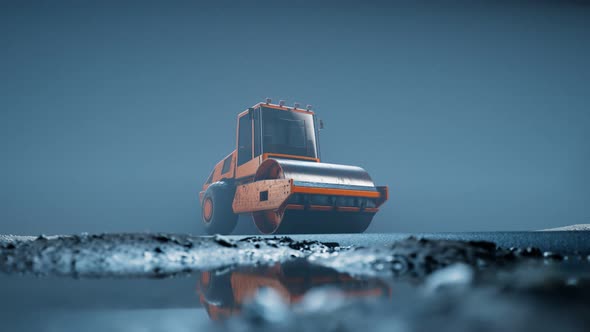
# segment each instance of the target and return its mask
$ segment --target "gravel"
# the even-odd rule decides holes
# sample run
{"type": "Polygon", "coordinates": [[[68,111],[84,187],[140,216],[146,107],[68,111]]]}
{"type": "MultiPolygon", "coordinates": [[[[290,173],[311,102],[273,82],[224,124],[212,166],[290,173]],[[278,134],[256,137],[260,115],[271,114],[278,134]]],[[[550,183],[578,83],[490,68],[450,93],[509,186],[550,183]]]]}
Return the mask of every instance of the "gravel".
{"type": "Polygon", "coordinates": [[[184,235],[158,234],[104,234],[94,235],[83,234],[77,235],[54,237],[40,236],[35,238],[27,237],[2,237],[0,244],[0,271],[7,274],[16,273],[27,273],[39,275],[50,275],[84,277],[161,277],[201,270],[227,268],[232,266],[270,264],[295,258],[305,257],[313,252],[318,253],[333,251],[333,246],[316,242],[303,241],[297,242],[287,238],[270,238],[248,237],[238,240],[233,240],[222,236],[202,237],[195,237],[184,235]]]}

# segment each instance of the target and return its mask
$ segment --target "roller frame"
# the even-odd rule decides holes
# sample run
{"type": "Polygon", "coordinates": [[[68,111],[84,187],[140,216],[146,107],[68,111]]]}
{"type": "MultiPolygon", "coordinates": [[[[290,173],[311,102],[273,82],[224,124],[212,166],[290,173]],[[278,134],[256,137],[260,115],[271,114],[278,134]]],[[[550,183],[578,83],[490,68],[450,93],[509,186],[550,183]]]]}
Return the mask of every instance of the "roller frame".
{"type": "Polygon", "coordinates": [[[364,212],[376,213],[379,207],[387,198],[388,194],[388,190],[386,186],[379,186],[374,188],[374,190],[360,190],[354,187],[346,188],[342,186],[332,186],[322,183],[310,183],[295,181],[292,179],[276,179],[272,180],[261,180],[250,183],[237,186],[232,206],[233,212],[238,214],[272,210],[281,211],[285,209],[329,211],[335,210],[341,212],[364,212]],[[289,199],[295,194],[338,196],[369,198],[376,199],[375,207],[371,207],[365,208],[349,206],[323,205],[288,204],[289,199]]]}

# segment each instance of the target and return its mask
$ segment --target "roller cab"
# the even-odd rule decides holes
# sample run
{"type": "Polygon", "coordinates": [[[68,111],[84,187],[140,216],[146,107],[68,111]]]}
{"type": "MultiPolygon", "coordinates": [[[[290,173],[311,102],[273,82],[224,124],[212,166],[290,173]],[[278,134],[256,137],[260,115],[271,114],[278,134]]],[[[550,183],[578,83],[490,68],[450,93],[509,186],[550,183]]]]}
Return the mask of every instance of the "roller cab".
{"type": "Polygon", "coordinates": [[[376,186],[366,171],[360,167],[325,163],[320,162],[318,120],[310,108],[286,107],[282,102],[277,106],[268,101],[256,105],[238,115],[236,149],[217,164],[204,185],[200,195],[203,222],[208,233],[230,233],[235,226],[238,214],[250,214],[257,228],[264,234],[283,233],[355,233],[364,231],[381,205],[388,199],[388,189],[384,186],[376,186]]]}

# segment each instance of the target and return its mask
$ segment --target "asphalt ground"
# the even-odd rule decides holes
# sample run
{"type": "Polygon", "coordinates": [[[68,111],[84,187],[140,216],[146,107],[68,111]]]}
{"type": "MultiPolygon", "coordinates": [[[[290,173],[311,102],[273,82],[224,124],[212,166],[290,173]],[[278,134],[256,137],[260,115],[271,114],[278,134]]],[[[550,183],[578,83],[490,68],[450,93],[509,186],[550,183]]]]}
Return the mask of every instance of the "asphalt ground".
{"type": "MultiPolygon", "coordinates": [[[[411,237],[439,240],[478,241],[494,242],[500,248],[520,248],[535,247],[542,251],[563,254],[573,254],[590,255],[590,230],[560,230],[556,231],[550,230],[544,231],[476,232],[453,232],[431,233],[375,233],[353,234],[317,234],[275,235],[279,236],[287,236],[299,241],[315,241],[337,243],[342,246],[376,246],[389,245],[401,240],[411,237]]],[[[18,240],[34,240],[37,236],[0,235],[0,244],[18,240]]],[[[265,238],[271,238],[276,236],[255,235],[233,235],[227,237],[233,239],[239,239],[250,236],[259,236],[265,238]]]]}
{"type": "Polygon", "coordinates": [[[507,248],[521,248],[534,247],[546,252],[550,252],[564,254],[576,254],[590,255],[590,231],[513,231],[511,232],[472,232],[426,233],[390,233],[346,234],[306,235],[288,235],[296,240],[314,240],[324,242],[336,242],[343,246],[369,246],[388,245],[401,240],[411,237],[439,240],[480,241],[494,242],[498,247],[507,248]]]}

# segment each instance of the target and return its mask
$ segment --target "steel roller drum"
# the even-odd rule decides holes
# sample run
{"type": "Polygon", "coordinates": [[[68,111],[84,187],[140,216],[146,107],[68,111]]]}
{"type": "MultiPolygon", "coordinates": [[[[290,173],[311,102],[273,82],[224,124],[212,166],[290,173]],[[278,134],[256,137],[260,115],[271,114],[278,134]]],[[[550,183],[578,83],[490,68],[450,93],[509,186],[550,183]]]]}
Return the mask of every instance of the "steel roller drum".
{"type": "MultiPolygon", "coordinates": [[[[259,167],[254,180],[283,179],[293,179],[295,185],[334,189],[349,189],[367,191],[377,191],[373,181],[367,172],[362,167],[277,158],[266,159],[259,167]]],[[[269,234],[325,233],[356,233],[363,232],[369,225],[375,213],[365,212],[314,211],[306,210],[293,210],[287,209],[280,211],[259,211],[252,214],[256,226],[262,233],[269,234]]],[[[324,196],[315,195],[314,199],[337,199],[324,196]]],[[[349,200],[355,198],[345,198],[349,200]]]]}
{"type": "Polygon", "coordinates": [[[261,164],[256,174],[255,181],[266,179],[274,179],[278,178],[291,179],[298,182],[315,183],[319,184],[332,185],[336,187],[362,187],[362,189],[375,190],[375,184],[369,175],[363,168],[355,166],[334,164],[274,158],[268,159],[261,164]]]}

